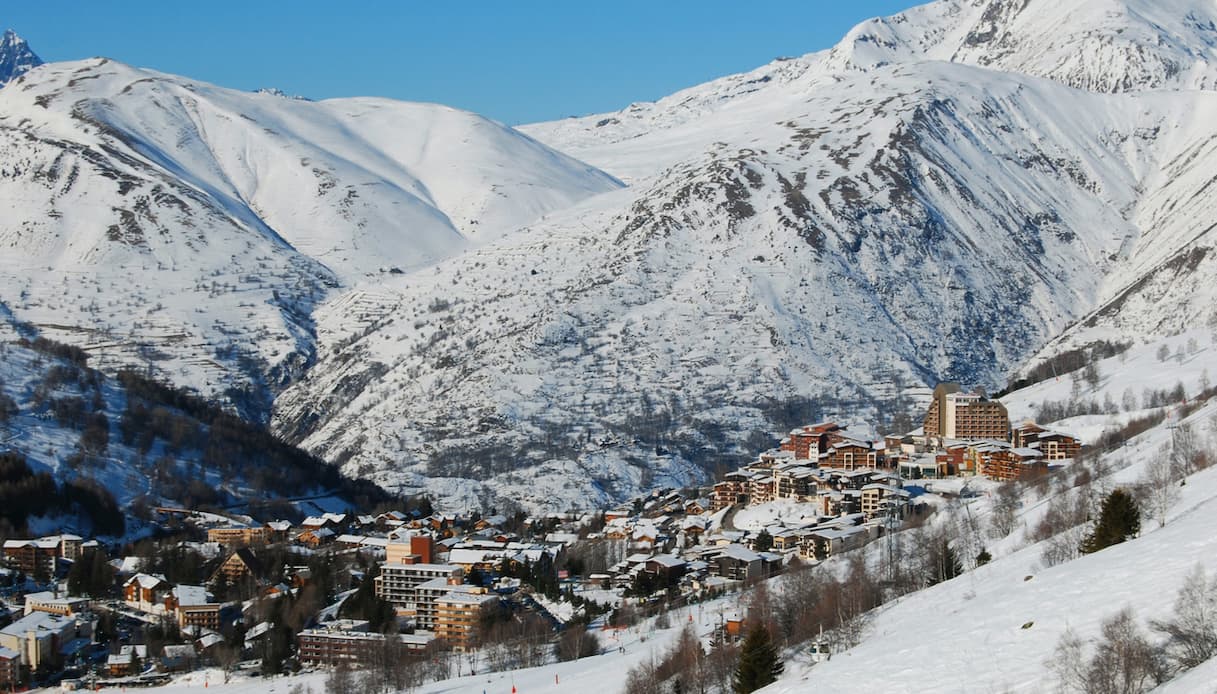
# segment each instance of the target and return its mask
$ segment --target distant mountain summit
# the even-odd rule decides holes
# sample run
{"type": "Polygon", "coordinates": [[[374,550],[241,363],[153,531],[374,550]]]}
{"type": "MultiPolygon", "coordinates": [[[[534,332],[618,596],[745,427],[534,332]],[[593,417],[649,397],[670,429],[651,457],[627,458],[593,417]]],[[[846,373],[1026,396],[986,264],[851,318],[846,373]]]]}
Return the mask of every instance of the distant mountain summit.
{"type": "Polygon", "coordinates": [[[28,72],[32,68],[42,65],[44,61],[31,50],[27,42],[10,29],[5,31],[0,40],[0,87],[28,72]]]}

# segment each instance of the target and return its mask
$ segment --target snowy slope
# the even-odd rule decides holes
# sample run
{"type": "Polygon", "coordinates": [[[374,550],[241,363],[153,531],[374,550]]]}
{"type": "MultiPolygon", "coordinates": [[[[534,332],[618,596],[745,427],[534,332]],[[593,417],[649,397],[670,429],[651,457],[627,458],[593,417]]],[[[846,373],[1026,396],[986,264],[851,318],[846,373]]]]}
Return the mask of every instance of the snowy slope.
{"type": "Polygon", "coordinates": [[[266,94],[245,94],[103,61],[43,66],[0,93],[0,200],[19,213],[0,227],[0,301],[51,337],[86,345],[105,364],[134,362],[263,416],[272,409],[275,431],[355,473],[404,490],[429,490],[445,506],[522,504],[533,507],[601,506],[653,487],[696,482],[771,443],[772,433],[811,418],[890,415],[909,403],[902,394],[946,378],[996,388],[1027,359],[1093,340],[1153,340],[1210,320],[1214,189],[1207,166],[1217,139],[1217,92],[1210,91],[1212,2],[944,0],[857,28],[832,50],[783,61],[613,114],[529,126],[525,132],[630,183],[630,187],[499,125],[448,109],[364,99],[314,103],[266,94]]]}
{"type": "MultiPolygon", "coordinates": [[[[1009,538],[988,546],[996,560],[953,580],[910,595],[880,609],[861,644],[819,665],[798,665],[765,692],[888,690],[895,688],[923,692],[1006,691],[1047,691],[1057,687],[1048,663],[1066,627],[1088,642],[1098,637],[1101,623],[1126,606],[1133,610],[1141,628],[1148,631],[1148,621],[1170,618],[1178,589],[1198,564],[1211,576],[1217,571],[1210,518],[1217,509],[1217,467],[1188,476],[1161,529],[1152,517],[1142,516],[1142,535],[1125,543],[1047,569],[1042,559],[1043,543],[1030,543],[1024,532],[1038,522],[1048,502],[1029,490],[1024,495],[1018,530],[1009,538]]],[[[1196,333],[1138,347],[1099,364],[1103,377],[1098,388],[1083,387],[1081,397],[1101,399],[1106,393],[1141,392],[1180,383],[1191,397],[1208,386],[1209,372],[1217,368],[1217,348],[1198,341],[1196,333]],[[1154,354],[1163,343],[1172,351],[1183,346],[1185,359],[1159,362],[1154,354]]],[[[1093,482],[1101,490],[1134,485],[1143,477],[1147,462],[1168,452],[1174,426],[1191,425],[1203,450],[1217,446],[1217,403],[1209,402],[1182,419],[1170,413],[1162,423],[1106,456],[1111,475],[1093,482]]],[[[1005,397],[1013,418],[1031,412],[1039,402],[1070,397],[1070,379],[1053,379],[1005,397]]],[[[1052,426],[1089,436],[1148,409],[1112,415],[1064,420],[1052,426]]],[[[1205,666],[1166,687],[1165,691],[1191,691],[1212,668],[1205,666]]],[[[972,513],[983,521],[987,513],[988,499],[974,501],[972,513]]],[[[1050,495],[1063,494],[1059,485],[1051,487],[1050,495]]]]}
{"type": "MultiPolygon", "coordinates": [[[[1217,571],[1217,539],[1211,531],[1211,516],[1217,509],[1217,466],[1189,476],[1163,527],[1146,517],[1139,538],[1048,568],[1041,557],[1045,546],[1026,537],[1054,496],[1070,493],[1054,483],[1043,498],[1029,486],[1024,492],[1016,532],[1006,539],[985,541],[994,561],[951,580],[907,595],[876,610],[858,645],[816,665],[801,646],[784,651],[785,671],[778,682],[760,691],[770,694],[872,691],[943,692],[1056,692],[1057,683],[1048,663],[1067,628],[1088,644],[1099,638],[1101,623],[1125,607],[1132,609],[1140,629],[1148,632],[1149,620],[1170,618],[1178,589],[1198,564],[1212,577],[1217,571]]],[[[579,660],[508,672],[465,675],[421,685],[420,691],[434,694],[464,692],[566,692],[586,686],[620,693],[630,669],[661,658],[686,624],[691,624],[705,646],[721,615],[739,610],[741,596],[733,594],[695,606],[673,610],[667,630],[647,623],[619,632],[601,632],[602,654],[579,660]]],[[[1183,345],[1187,359],[1156,362],[1157,344],[1147,344],[1101,362],[1102,384],[1082,391],[1084,398],[1178,382],[1193,396],[1204,385],[1206,371],[1217,367],[1217,346],[1197,343],[1193,352],[1186,351],[1194,334],[1162,341],[1172,351],[1183,345]]],[[[1179,419],[1169,417],[1108,457],[1110,476],[1093,481],[1098,493],[1137,482],[1147,461],[1166,446],[1179,419]]],[[[1060,381],[1052,380],[1012,394],[1005,399],[1015,417],[1032,410],[1039,401],[1069,396],[1068,374],[1060,381]]],[[[1209,691],[1216,662],[1209,662],[1162,686],[1164,692],[1209,691]]],[[[1183,423],[1196,427],[1208,448],[1217,443],[1209,424],[1217,419],[1217,404],[1211,402],[1191,413],[1183,423]]],[[[296,685],[325,689],[325,673],[306,673],[268,683],[283,692],[296,685]]],[[[973,498],[970,512],[984,524],[990,507],[987,496],[973,498]]],[[[170,693],[200,687],[205,675],[195,674],[167,688],[170,693]]],[[[256,681],[240,680],[218,689],[238,693],[255,691],[256,681]]],[[[833,571],[851,554],[811,570],[833,571]]],[[[1118,424],[1124,414],[1105,417],[1099,428],[1118,424]]],[[[861,551],[877,561],[882,542],[861,551]]],[[[1059,422],[1061,429],[1076,430],[1074,420],[1059,422]]],[[[209,676],[210,688],[217,688],[218,673],[209,676]]],[[[783,579],[778,578],[769,590],[780,591],[783,579]]],[[[942,513],[930,522],[946,520],[942,513]]]]}
{"type": "Polygon", "coordinates": [[[668,147],[654,145],[654,132],[678,130],[669,139],[679,142],[685,134],[678,132],[706,118],[797,95],[856,72],[868,72],[895,64],[947,61],[1053,80],[1075,88],[1100,92],[1217,89],[1217,9],[1211,2],[1189,0],[940,0],[859,24],[831,49],[792,58],[783,58],[748,73],[733,75],[686,89],[652,103],[635,103],[620,111],[522,126],[520,130],[628,180],[658,170],[669,162],[668,147]],[[647,163],[638,139],[650,140],[654,156],[647,163]]]}
{"type": "Polygon", "coordinates": [[[8,212],[0,229],[0,295],[18,319],[36,323],[49,337],[81,344],[111,363],[154,363],[165,377],[205,392],[248,391],[248,412],[263,417],[274,390],[309,363],[313,348],[311,311],[337,290],[371,282],[390,272],[408,272],[481,243],[556,208],[620,185],[610,177],[484,118],[442,106],[363,98],[313,102],[235,91],[98,59],[44,65],[0,93],[0,198],[8,212]]]}
{"type": "MultiPolygon", "coordinates": [[[[1016,366],[1106,297],[1116,283],[1173,254],[1215,242],[1202,207],[1212,200],[1205,168],[1188,154],[1217,137],[1217,93],[1095,94],[1042,79],[943,62],[891,66],[840,77],[809,89],[736,103],[685,126],[653,132],[617,146],[624,162],[647,152],[679,160],[623,190],[556,214],[518,234],[399,281],[367,321],[350,323],[347,312],[318,314],[323,345],[318,367],[277,402],[279,427],[321,454],[390,485],[425,486],[456,505],[503,496],[530,504],[597,505],[660,482],[696,482],[704,469],[752,454],[742,440],[791,425],[780,416],[784,404],[819,398],[824,416],[847,415],[904,387],[952,379],[998,387],[1016,366]],[[512,442],[522,453],[512,463],[487,464],[479,450],[512,442]],[[444,453],[459,448],[481,462],[447,465],[444,453]],[[336,416],[319,426],[310,418],[319,402],[336,416]],[[341,398],[341,383],[381,385],[341,398]],[[654,461],[655,445],[677,452],[676,460],[654,461]],[[605,438],[638,444],[603,448],[593,442],[605,438]],[[1170,214],[1183,200],[1195,214],[1170,214]]],[[[1188,274],[1180,291],[1202,297],[1203,276],[1188,274]]],[[[1187,325],[1183,318],[1160,325],[1159,335],[1187,325]]]]}

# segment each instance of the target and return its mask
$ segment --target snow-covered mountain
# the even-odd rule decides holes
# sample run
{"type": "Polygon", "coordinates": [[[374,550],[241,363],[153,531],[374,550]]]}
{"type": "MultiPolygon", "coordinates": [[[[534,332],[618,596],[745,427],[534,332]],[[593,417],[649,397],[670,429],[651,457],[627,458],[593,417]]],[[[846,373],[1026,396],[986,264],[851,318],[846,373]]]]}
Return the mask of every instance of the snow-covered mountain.
{"type": "Polygon", "coordinates": [[[285,383],[311,361],[313,308],[336,291],[379,281],[390,273],[409,272],[478,245],[554,209],[620,185],[610,177],[485,118],[437,105],[360,98],[310,102],[230,90],[101,59],[44,65],[0,92],[0,194],[7,212],[0,230],[2,299],[19,319],[36,324],[47,337],[79,343],[100,355],[99,363],[146,363],[171,380],[210,393],[229,393],[252,414],[266,413],[277,383],[285,383]]]}
{"type": "Polygon", "coordinates": [[[370,303],[369,319],[335,327],[341,313],[320,312],[320,365],[277,401],[278,426],[324,455],[389,484],[428,486],[450,499],[509,497],[531,504],[603,503],[650,484],[678,484],[735,455],[794,418],[859,411],[859,404],[898,399],[894,389],[949,378],[993,387],[1065,328],[1155,272],[1170,280],[1178,301],[1120,313],[1125,326],[1104,339],[1126,340],[1175,332],[1207,319],[1211,304],[1201,267],[1213,240],[1212,192],[1204,155],[1217,137],[1217,94],[1205,88],[1210,3],[1193,3],[1190,22],[1162,25],[1156,3],[1129,3],[1109,17],[1106,3],[939,3],[862,25],[834,49],[768,66],[618,112],[531,126],[522,130],[632,183],[630,187],[555,214],[517,234],[400,281],[370,303]],[[1075,52],[1082,34],[1132,51],[1122,63],[1109,56],[1058,69],[1044,42],[1075,52]],[[1002,28],[1001,52],[966,38],[985,22],[1002,28]],[[1140,44],[1177,67],[1168,81],[1146,66],[1140,44]],[[1177,41],[1150,39],[1179,26],[1177,41]],[[892,26],[883,42],[861,38],[892,26]],[[1056,33],[1045,29],[1048,20],[1066,22],[1056,33]]]}
{"type": "Polygon", "coordinates": [[[27,42],[10,29],[7,29],[0,38],[0,88],[34,68],[44,63],[32,50],[27,42]]]}
{"type": "Polygon", "coordinates": [[[890,415],[905,405],[904,390],[947,378],[998,388],[1025,360],[1100,339],[1127,341],[1170,334],[1210,319],[1214,189],[1207,166],[1217,139],[1213,28],[1217,10],[1208,0],[941,1],[860,25],[831,50],[785,60],[612,113],[511,129],[447,108],[366,99],[311,102],[235,92],[100,60],[45,66],[0,93],[0,197],[20,215],[2,226],[3,301],[15,317],[113,360],[141,365],[264,414],[272,401],[275,430],[353,473],[399,488],[433,491],[441,503],[555,507],[603,505],[652,486],[688,484],[768,443],[771,433],[813,416],[890,415]]]}
{"type": "Polygon", "coordinates": [[[1217,6],[1201,0],[940,0],[888,17],[876,18],[859,24],[831,49],[792,58],[782,58],[748,73],[729,76],[686,89],[652,103],[635,103],[620,111],[525,126],[520,129],[549,144],[605,166],[615,166],[625,178],[656,171],[685,153],[680,136],[664,137],[665,147],[644,136],[694,125],[705,116],[740,109],[742,104],[787,98],[832,83],[849,73],[867,72],[893,65],[941,61],[979,66],[987,69],[1049,79],[1078,89],[1106,93],[1160,90],[1212,90],[1217,88],[1217,6]],[[652,144],[650,154],[641,142],[632,147],[625,142],[640,138],[652,144]]]}

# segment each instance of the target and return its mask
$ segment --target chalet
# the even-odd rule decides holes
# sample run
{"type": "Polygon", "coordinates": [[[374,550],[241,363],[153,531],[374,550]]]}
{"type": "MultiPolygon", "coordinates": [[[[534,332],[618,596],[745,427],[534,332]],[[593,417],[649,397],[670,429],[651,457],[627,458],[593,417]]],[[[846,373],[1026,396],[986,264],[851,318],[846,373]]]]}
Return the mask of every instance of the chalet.
{"type": "Polygon", "coordinates": [[[684,574],[688,563],[676,556],[665,554],[649,557],[644,563],[644,570],[660,579],[662,585],[675,585],[684,574]]]}
{"type": "Polygon", "coordinates": [[[792,528],[784,528],[771,533],[773,543],[772,548],[777,551],[785,552],[793,549],[797,549],[801,541],[802,533],[800,530],[792,528]]]}
{"type": "Polygon", "coordinates": [[[147,657],[147,645],[123,645],[119,653],[108,656],[106,665],[108,674],[111,677],[125,677],[139,674],[147,657]]]}
{"type": "Polygon", "coordinates": [[[623,520],[627,519],[633,515],[632,509],[625,507],[618,507],[604,512],[604,518],[606,522],[611,522],[615,520],[623,520]]]}
{"type": "Polygon", "coordinates": [[[881,450],[875,447],[871,442],[848,438],[843,438],[830,446],[819,458],[820,466],[849,471],[861,468],[875,468],[883,464],[881,456],[881,450]]]}
{"type": "Polygon", "coordinates": [[[447,562],[452,565],[459,566],[467,573],[474,571],[497,573],[502,569],[504,561],[513,553],[504,547],[491,549],[472,547],[455,547],[448,553],[447,562]]]}
{"type": "Polygon", "coordinates": [[[1016,448],[1035,448],[1041,451],[1045,460],[1050,461],[1055,461],[1075,458],[1081,449],[1081,442],[1075,437],[1061,432],[1049,430],[1039,426],[1033,422],[1026,422],[1011,431],[1011,445],[1016,448]]]}
{"type": "Polygon", "coordinates": [[[709,521],[702,517],[686,517],[681,523],[681,534],[685,537],[685,546],[696,544],[702,537],[709,526],[709,521]]]}
{"type": "Polygon", "coordinates": [[[261,563],[248,548],[240,548],[233,552],[219,565],[210,578],[209,582],[214,583],[222,576],[228,583],[233,584],[249,578],[259,581],[265,574],[261,563]]]}
{"type": "Polygon", "coordinates": [[[1035,448],[1021,448],[992,446],[987,448],[981,455],[980,472],[991,479],[1002,481],[1028,479],[1047,472],[1047,463],[1042,452],[1035,448]]]}
{"type": "Polygon", "coordinates": [[[761,554],[748,549],[742,545],[732,544],[723,548],[709,559],[711,573],[728,579],[740,581],[762,578],[765,564],[761,554]]]}
{"type": "Polygon", "coordinates": [[[351,520],[347,514],[331,513],[326,513],[319,516],[308,517],[301,522],[300,527],[304,530],[316,530],[324,528],[328,529],[336,533],[341,531],[347,529],[351,520]]]}
{"type": "Polygon", "coordinates": [[[158,610],[172,591],[173,587],[163,576],[139,573],[127,580],[123,586],[123,598],[125,603],[141,611],[150,612],[158,610]]]}
{"type": "Polygon", "coordinates": [[[870,540],[872,532],[867,526],[846,526],[822,528],[810,531],[807,535],[804,544],[801,548],[801,554],[806,557],[822,561],[834,555],[860,547],[870,540]]]}
{"type": "Polygon", "coordinates": [[[197,659],[195,647],[189,643],[180,645],[165,645],[157,664],[157,671],[167,673],[179,673],[188,672],[194,669],[197,659]]]}
{"type": "Polygon", "coordinates": [[[268,521],[265,525],[269,533],[269,542],[279,542],[286,541],[290,534],[292,527],[291,521],[282,520],[268,521]]]}
{"type": "Polygon", "coordinates": [[[327,527],[319,527],[321,528],[308,529],[297,535],[295,539],[297,543],[310,548],[315,549],[328,544],[335,540],[337,536],[333,529],[327,527]]]}
{"type": "Polygon", "coordinates": [[[383,513],[375,517],[374,524],[376,528],[383,531],[395,529],[407,523],[410,519],[409,515],[401,511],[394,510],[383,513]]]}
{"type": "Polygon", "coordinates": [[[709,499],[703,498],[689,500],[685,502],[683,511],[687,515],[701,515],[707,512],[710,507],[710,503],[709,499]]]}
{"type": "Polygon", "coordinates": [[[655,526],[648,524],[641,524],[634,527],[630,535],[630,545],[631,549],[643,549],[650,550],[655,548],[659,540],[662,536],[655,526]]]}

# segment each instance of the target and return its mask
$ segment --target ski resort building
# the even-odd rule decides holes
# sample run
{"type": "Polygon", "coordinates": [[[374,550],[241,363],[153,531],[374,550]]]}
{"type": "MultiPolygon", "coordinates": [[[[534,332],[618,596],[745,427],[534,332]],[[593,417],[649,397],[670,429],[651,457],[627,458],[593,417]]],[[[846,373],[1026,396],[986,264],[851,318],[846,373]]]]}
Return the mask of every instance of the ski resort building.
{"type": "Polygon", "coordinates": [[[1009,418],[1005,407],[998,401],[989,400],[979,393],[963,393],[957,383],[941,383],[934,389],[933,398],[924,419],[923,429],[927,442],[939,445],[948,440],[993,439],[1008,439],[1010,432],[1009,418]]]}

